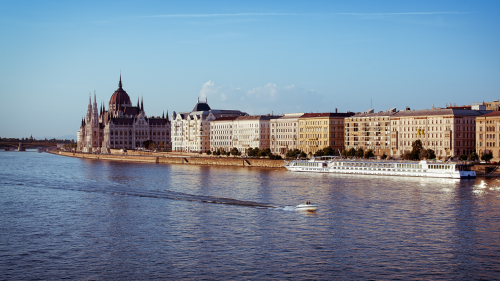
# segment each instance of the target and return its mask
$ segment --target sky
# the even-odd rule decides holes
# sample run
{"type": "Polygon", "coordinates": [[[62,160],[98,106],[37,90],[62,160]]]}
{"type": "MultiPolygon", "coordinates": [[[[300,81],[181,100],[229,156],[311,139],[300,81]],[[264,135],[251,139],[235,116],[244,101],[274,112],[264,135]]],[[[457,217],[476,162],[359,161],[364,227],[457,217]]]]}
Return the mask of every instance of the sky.
{"type": "Polygon", "coordinates": [[[252,115],[303,112],[360,112],[372,108],[379,111],[395,108],[426,109],[454,104],[463,105],[500,99],[500,1],[188,1],[0,1],[0,105],[0,137],[57,137],[76,134],[87,109],[89,94],[96,93],[98,104],[108,105],[110,97],[117,88],[121,72],[123,85],[134,105],[139,97],[143,98],[146,115],[152,116],[192,110],[198,98],[207,100],[212,109],[232,109],[244,111],[252,115]]]}

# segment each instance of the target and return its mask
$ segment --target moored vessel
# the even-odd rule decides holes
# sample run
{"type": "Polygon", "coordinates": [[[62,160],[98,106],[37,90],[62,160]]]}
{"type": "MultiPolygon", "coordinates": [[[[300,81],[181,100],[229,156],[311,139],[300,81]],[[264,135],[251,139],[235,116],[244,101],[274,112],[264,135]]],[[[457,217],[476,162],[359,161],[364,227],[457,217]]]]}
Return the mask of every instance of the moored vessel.
{"type": "Polygon", "coordinates": [[[397,176],[428,177],[441,178],[452,178],[456,179],[465,178],[476,178],[476,172],[471,170],[472,165],[451,162],[443,163],[439,161],[428,161],[424,160],[417,162],[418,161],[369,160],[347,159],[339,157],[333,157],[329,156],[327,157],[312,158],[309,160],[295,160],[289,162],[285,161],[285,168],[290,171],[299,172],[333,173],[352,174],[376,175],[397,176]]]}

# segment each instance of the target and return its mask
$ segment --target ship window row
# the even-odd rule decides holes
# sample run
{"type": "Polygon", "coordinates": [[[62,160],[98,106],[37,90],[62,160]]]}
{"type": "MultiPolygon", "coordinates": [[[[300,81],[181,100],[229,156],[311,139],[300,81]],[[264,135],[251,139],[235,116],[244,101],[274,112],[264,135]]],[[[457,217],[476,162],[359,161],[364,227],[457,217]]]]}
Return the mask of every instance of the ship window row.
{"type": "Polygon", "coordinates": [[[429,169],[452,169],[452,165],[428,165],[429,169]]]}

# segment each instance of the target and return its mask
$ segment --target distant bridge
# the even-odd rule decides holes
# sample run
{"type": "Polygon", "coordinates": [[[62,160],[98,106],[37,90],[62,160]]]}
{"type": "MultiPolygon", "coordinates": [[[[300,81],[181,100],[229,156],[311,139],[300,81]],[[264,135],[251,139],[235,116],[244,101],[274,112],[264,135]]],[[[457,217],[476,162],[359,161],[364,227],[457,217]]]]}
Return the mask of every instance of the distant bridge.
{"type": "MultiPolygon", "coordinates": [[[[39,147],[46,148],[57,147],[57,143],[53,142],[21,142],[23,147],[26,149],[35,149],[39,147]]],[[[18,148],[20,142],[0,142],[0,149],[5,148],[18,148]]]]}

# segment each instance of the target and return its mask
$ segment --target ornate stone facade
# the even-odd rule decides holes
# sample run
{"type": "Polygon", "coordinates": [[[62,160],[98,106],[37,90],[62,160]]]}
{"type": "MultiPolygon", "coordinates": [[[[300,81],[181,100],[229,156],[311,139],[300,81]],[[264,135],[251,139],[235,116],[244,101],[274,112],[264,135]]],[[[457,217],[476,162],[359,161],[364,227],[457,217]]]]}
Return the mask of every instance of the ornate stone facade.
{"type": "Polygon", "coordinates": [[[205,99],[205,102],[200,102],[198,97],[197,103],[191,112],[183,112],[177,113],[174,111],[172,115],[171,131],[172,133],[172,151],[187,152],[205,152],[210,150],[210,122],[220,117],[241,116],[246,116],[247,114],[238,110],[212,110],[205,99]]]}
{"type": "Polygon", "coordinates": [[[106,110],[104,104],[98,109],[96,101],[96,95],[94,92],[94,102],[92,105],[90,97],[86,117],[81,123],[80,129],[77,133],[77,149],[83,152],[91,153],[96,152],[109,153],[111,149],[127,149],[146,148],[171,149],[171,140],[170,131],[171,127],[167,111],[167,116],[148,117],[145,112],[143,102],[139,106],[139,99],[136,106],[132,106],[130,98],[122,86],[121,74],[118,88],[113,94],[110,100],[108,110],[106,110]]]}

